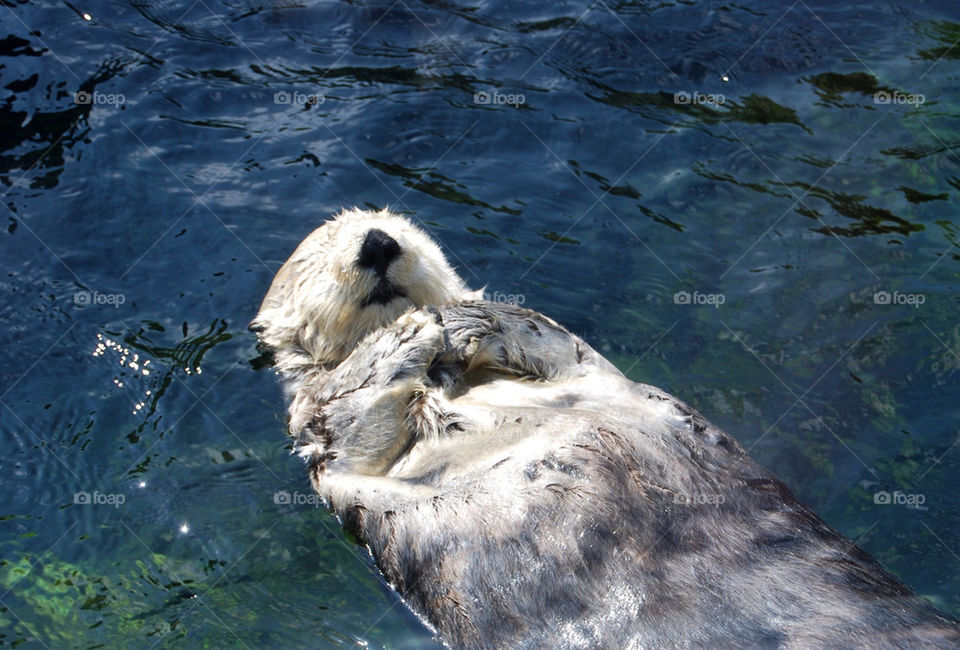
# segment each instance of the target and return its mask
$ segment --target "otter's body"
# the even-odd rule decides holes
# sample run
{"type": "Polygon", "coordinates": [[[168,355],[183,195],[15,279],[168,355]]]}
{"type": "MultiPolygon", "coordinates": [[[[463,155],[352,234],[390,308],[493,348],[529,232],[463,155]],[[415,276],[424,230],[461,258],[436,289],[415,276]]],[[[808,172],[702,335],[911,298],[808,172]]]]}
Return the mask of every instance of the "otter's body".
{"type": "Polygon", "coordinates": [[[439,309],[446,331],[425,312],[404,318],[378,341],[395,347],[389,353],[374,340],[365,342],[329,376],[328,390],[313,394],[315,418],[298,436],[297,447],[310,462],[313,484],[341,518],[347,530],[365,541],[395,589],[455,648],[880,647],[948,647],[960,641],[958,628],[800,503],[778,479],[748,457],[739,444],[680,401],[654,387],[627,380],[582,341],[535,313],[490,303],[464,303],[439,309]],[[357,448],[383,450],[377,456],[352,453],[356,435],[364,440],[357,448]],[[478,355],[499,372],[469,369],[478,355]],[[375,434],[400,443],[391,448],[375,434]]]}
{"type": "Polygon", "coordinates": [[[952,647],[960,645],[960,624],[937,611],[795,499],[787,487],[749,457],[739,444],[683,403],[654,387],[629,381],[591,347],[544,316],[523,309],[478,301],[451,269],[429,237],[395,214],[354,211],[345,212],[310,235],[279,272],[252,327],[274,355],[291,399],[290,426],[297,452],[307,460],[312,482],[349,531],[367,543],[389,582],[454,648],[883,648],[952,647]]]}

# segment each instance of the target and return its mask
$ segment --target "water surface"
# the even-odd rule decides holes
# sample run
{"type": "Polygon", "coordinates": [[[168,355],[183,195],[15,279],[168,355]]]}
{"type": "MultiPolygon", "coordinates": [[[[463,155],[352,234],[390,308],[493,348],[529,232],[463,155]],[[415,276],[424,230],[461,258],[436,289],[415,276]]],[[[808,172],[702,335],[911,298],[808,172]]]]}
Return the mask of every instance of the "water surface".
{"type": "Polygon", "coordinates": [[[257,2],[240,1],[2,2],[0,38],[0,180],[3,202],[0,376],[0,644],[33,647],[354,647],[435,646],[431,631],[406,610],[366,554],[313,499],[300,461],[288,454],[281,393],[273,373],[260,369],[247,325],[278,266],[309,231],[343,206],[389,207],[425,223],[470,285],[547,313],[602,351],[630,377],[664,387],[728,430],[818,513],[940,608],[960,616],[960,513],[958,250],[960,13],[954,3],[706,2],[257,2]]]}

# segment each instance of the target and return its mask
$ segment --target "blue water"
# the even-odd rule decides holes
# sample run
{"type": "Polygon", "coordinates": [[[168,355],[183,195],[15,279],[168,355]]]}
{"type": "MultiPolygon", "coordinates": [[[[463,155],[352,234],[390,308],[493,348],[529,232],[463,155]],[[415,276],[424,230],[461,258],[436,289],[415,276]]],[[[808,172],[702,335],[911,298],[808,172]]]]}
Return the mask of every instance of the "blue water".
{"type": "Polygon", "coordinates": [[[960,194],[960,10],[952,0],[917,3],[747,2],[428,2],[70,1],[3,0],[0,12],[0,188],[2,192],[0,349],[0,645],[31,647],[424,647],[434,638],[386,586],[364,548],[343,536],[334,518],[313,502],[303,468],[286,444],[283,400],[274,374],[261,368],[248,325],[276,269],[305,234],[342,206],[390,207],[426,223],[470,285],[543,311],[583,337],[631,377],[668,389],[729,431],[819,514],[944,610],[960,616],[960,375],[958,198],[960,194]]]}

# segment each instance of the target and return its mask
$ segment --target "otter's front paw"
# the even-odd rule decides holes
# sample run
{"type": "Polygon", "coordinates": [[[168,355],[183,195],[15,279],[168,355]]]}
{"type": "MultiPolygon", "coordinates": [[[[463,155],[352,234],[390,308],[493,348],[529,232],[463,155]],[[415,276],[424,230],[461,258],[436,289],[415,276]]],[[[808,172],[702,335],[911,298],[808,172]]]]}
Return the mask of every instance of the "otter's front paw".
{"type": "Polygon", "coordinates": [[[432,308],[425,308],[405,313],[399,317],[392,327],[397,333],[397,348],[395,356],[403,360],[397,372],[391,379],[412,374],[425,372],[432,362],[446,350],[448,342],[439,311],[432,308]]]}
{"type": "Polygon", "coordinates": [[[426,307],[419,309],[406,312],[395,321],[395,324],[403,328],[411,328],[416,329],[429,326],[443,326],[443,320],[439,310],[433,307],[426,307]]]}
{"type": "Polygon", "coordinates": [[[433,308],[424,308],[402,314],[394,324],[400,328],[404,345],[430,348],[434,350],[434,355],[443,351],[446,347],[443,321],[439,311],[433,308]]]}

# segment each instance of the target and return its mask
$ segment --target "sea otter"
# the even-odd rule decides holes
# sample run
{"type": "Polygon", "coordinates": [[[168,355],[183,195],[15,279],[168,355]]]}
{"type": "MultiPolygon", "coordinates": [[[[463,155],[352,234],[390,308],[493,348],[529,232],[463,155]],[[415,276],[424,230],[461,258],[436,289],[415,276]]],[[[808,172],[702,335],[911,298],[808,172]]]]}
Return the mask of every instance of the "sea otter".
{"type": "Polygon", "coordinates": [[[366,542],[389,583],[455,648],[697,648],[953,647],[960,643],[960,624],[932,607],[802,504],[773,474],[752,460],[735,440],[681,401],[652,386],[632,382],[582,340],[542,314],[508,305],[485,302],[467,289],[429,237],[397,214],[352,210],[321,226],[301,244],[277,275],[251,327],[274,355],[291,399],[290,428],[297,452],[306,459],[312,484],[353,535],[366,542]]]}

